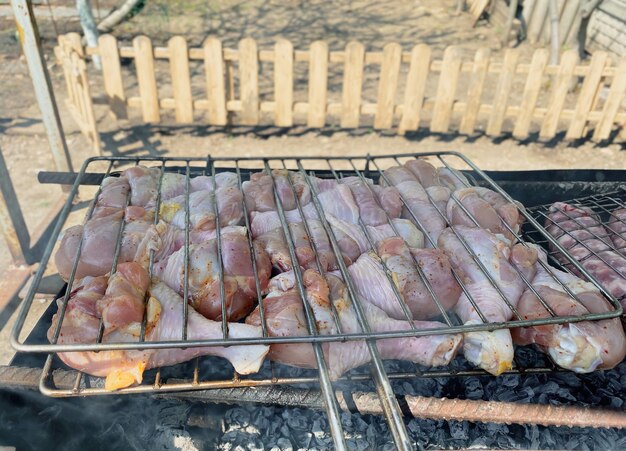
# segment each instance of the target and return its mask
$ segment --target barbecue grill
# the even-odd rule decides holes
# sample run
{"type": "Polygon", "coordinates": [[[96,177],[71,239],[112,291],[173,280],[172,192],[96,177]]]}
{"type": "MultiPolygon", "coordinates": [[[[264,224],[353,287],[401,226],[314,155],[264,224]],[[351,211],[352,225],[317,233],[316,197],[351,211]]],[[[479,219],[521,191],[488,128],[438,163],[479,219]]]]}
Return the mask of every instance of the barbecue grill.
{"type": "MultiPolygon", "coordinates": [[[[164,157],[110,158],[100,157],[87,160],[78,175],[61,174],[41,176],[49,181],[68,181],[67,176],[74,178],[71,192],[54,230],[38,271],[22,305],[11,338],[13,346],[22,353],[48,353],[46,360],[35,364],[43,368],[38,386],[45,395],[58,397],[111,394],[104,389],[103,380],[75,371],[68,371],[56,357],[57,352],[123,349],[143,349],[286,343],[310,343],[314,346],[318,370],[301,370],[266,362],[259,373],[244,378],[213,358],[202,358],[170,368],[160,368],[146,373],[142,384],[119,390],[114,393],[155,393],[201,391],[210,399],[214,389],[242,390],[248,387],[265,387],[266,391],[278,387],[286,392],[319,386],[336,447],[344,446],[340,412],[353,402],[354,396],[337,395],[331,382],[321,344],[332,341],[365,340],[371,355],[370,371],[353,370],[335,384],[344,384],[371,382],[377,392],[368,394],[371,413],[385,414],[395,442],[400,447],[409,448],[411,444],[402,417],[404,413],[430,415],[423,408],[433,409],[432,404],[420,404],[419,400],[395,396],[393,385],[396,381],[412,378],[459,377],[486,375],[484,371],[472,368],[460,357],[448,367],[441,369],[424,368],[417,365],[390,365],[381,361],[375,339],[443,334],[612,318],[622,314],[621,305],[542,228],[534,210],[519,210],[527,221],[521,236],[502,221],[516,238],[538,242],[561,252],[586,280],[594,284],[610,302],[612,309],[605,313],[557,318],[545,302],[539,297],[550,316],[536,320],[523,320],[513,307],[514,319],[506,323],[487,323],[482,313],[483,324],[463,325],[455,315],[444,310],[426,277],[420,272],[422,279],[440,310],[445,327],[422,330],[375,332],[370,329],[343,260],[337,259],[357,314],[361,333],[343,333],[338,322],[338,334],[318,335],[310,306],[303,302],[310,335],[297,337],[273,337],[268,335],[262,314],[263,337],[230,339],[222,300],[222,338],[213,340],[186,340],[186,328],[181,329],[181,340],[164,342],[148,342],[144,341],[145,317],[140,340],[136,343],[101,343],[103,327],[97,344],[56,344],[62,320],[73,285],[79,256],[77,254],[67,286],[60,295],[63,300],[53,342],[48,344],[45,334],[55,307],[54,302],[33,334],[23,341],[18,339],[58,237],[68,218],[80,187],[86,185],[99,186],[106,176],[116,176],[123,167],[139,163],[160,167],[162,177],[165,172],[176,172],[186,175],[185,206],[186,219],[185,238],[185,262],[184,313],[187,317],[189,232],[189,179],[197,175],[211,175],[228,170],[236,172],[240,186],[254,171],[284,168],[297,171],[304,175],[339,179],[346,176],[355,176],[385,183],[384,169],[416,157],[427,158],[436,165],[461,170],[471,183],[493,189],[512,201],[511,197],[487,174],[462,155],[454,152],[413,154],[370,156],[359,158],[336,157],[328,158],[179,158],[164,157]]],[[[560,371],[547,355],[522,348],[514,360],[513,374],[538,374],[560,371]]],[[[310,179],[305,177],[312,192],[312,200],[337,256],[338,246],[310,179]]],[[[295,249],[279,196],[275,191],[275,199],[292,260],[296,261],[295,249]]],[[[471,405],[457,408],[457,419],[470,418],[471,405]]],[[[116,268],[124,222],[120,226],[112,273],[116,268]]],[[[301,273],[295,270],[301,299],[306,299],[301,273]]],[[[464,240],[458,235],[465,248],[480,265],[478,258],[464,240]]],[[[217,247],[221,257],[220,225],[217,220],[217,247]]],[[[257,277],[257,297],[263,313],[263,302],[257,277]]],[[[498,421],[500,411],[496,409],[489,419],[498,421]]],[[[609,414],[604,417],[604,424],[618,425],[623,423],[608,423],[609,414]]],[[[87,219],[93,212],[95,201],[88,210],[87,219]]],[[[245,226],[250,227],[244,205],[245,226]]],[[[457,202],[466,214],[471,215],[463,205],[457,202]]],[[[221,292],[224,300],[224,286],[222,277],[221,292]]],[[[156,209],[158,213],[160,198],[158,194],[156,209]]],[[[467,294],[461,279],[455,276],[467,294]]],[[[485,271],[497,291],[498,287],[485,271]]],[[[555,424],[543,419],[543,424],[555,424]]],[[[561,412],[563,421],[568,414],[561,412]]],[[[412,217],[421,228],[418,218],[412,217]]],[[[150,254],[150,273],[153,258],[150,254]]],[[[533,287],[524,279],[531,291],[533,287]]],[[[515,421],[509,414],[508,421],[515,421]]]]}

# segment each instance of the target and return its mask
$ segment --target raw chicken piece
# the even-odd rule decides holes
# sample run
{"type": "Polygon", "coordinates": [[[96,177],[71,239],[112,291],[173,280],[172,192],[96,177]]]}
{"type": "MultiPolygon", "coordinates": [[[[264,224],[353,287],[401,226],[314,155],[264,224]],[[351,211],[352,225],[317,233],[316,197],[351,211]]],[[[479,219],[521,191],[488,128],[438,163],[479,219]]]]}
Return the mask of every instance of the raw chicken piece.
{"type": "MultiPolygon", "coordinates": [[[[278,276],[281,282],[271,281],[274,290],[263,300],[264,311],[268,329],[270,336],[309,336],[303,302],[296,285],[295,276],[292,270],[278,276]]],[[[306,270],[302,275],[307,301],[311,309],[317,332],[321,335],[329,335],[338,332],[332,315],[329,297],[329,289],[327,284],[320,274],[313,270],[306,270]]],[[[270,358],[277,361],[284,361],[273,357],[283,352],[294,353],[292,360],[298,361],[298,355],[301,350],[305,354],[310,354],[310,357],[302,357],[302,361],[315,362],[313,350],[310,344],[290,344],[286,345],[271,345],[270,358]]],[[[246,319],[246,324],[260,325],[260,305],[246,319]]],[[[302,366],[295,363],[283,362],[297,366],[302,366]]]]}
{"type": "MultiPolygon", "coordinates": [[[[233,227],[221,232],[222,256],[226,312],[228,321],[235,321],[242,318],[253,308],[256,297],[256,285],[245,227],[233,227]]],[[[189,246],[189,263],[188,284],[189,302],[199,313],[210,319],[217,320],[222,318],[217,240],[213,239],[189,246]]],[[[166,259],[154,265],[153,272],[169,286],[182,295],[185,281],[184,267],[185,255],[183,248],[172,254],[166,259]]],[[[264,250],[258,243],[253,248],[261,290],[265,290],[271,270],[270,261],[264,250]]]]}
{"type": "MultiPolygon", "coordinates": [[[[86,352],[59,353],[59,357],[71,367],[95,376],[106,377],[105,386],[106,390],[116,390],[141,382],[144,369],[177,364],[199,356],[212,355],[223,357],[230,361],[236,371],[241,374],[250,374],[258,371],[269,349],[262,345],[214,347],[188,347],[184,349],[171,349],[86,352]]],[[[181,340],[183,317],[183,306],[181,297],[160,281],[151,287],[146,330],[146,341],[151,342],[181,340]]],[[[100,280],[91,280],[82,290],[73,294],[68,305],[68,314],[63,322],[58,344],[94,342],[99,319],[95,316],[76,307],[78,299],[82,304],[95,303],[104,291],[100,280]]],[[[222,339],[221,323],[207,320],[189,307],[187,326],[187,339],[192,340],[222,339]]],[[[140,323],[133,323],[103,336],[103,343],[139,341],[140,323]]],[[[228,327],[229,338],[260,337],[262,333],[261,328],[244,324],[230,323],[228,327]]],[[[55,314],[48,335],[50,340],[58,319],[55,314]]]]}
{"type": "MultiPolygon", "coordinates": [[[[107,288],[108,277],[104,276],[93,277],[87,276],[76,284],[76,288],[72,291],[67,306],[62,326],[58,340],[58,344],[71,343],[92,343],[96,341],[98,335],[100,322],[97,311],[97,303],[104,295],[107,288]]],[[[52,320],[52,324],[48,331],[48,338],[51,343],[58,320],[58,313],[55,313],[52,320]]],[[[61,296],[57,301],[57,308],[59,312],[64,299],[61,296]]],[[[60,354],[61,358],[65,354],[60,354]]]]}
{"type": "Polygon", "coordinates": [[[154,167],[150,168],[138,165],[124,171],[122,175],[128,179],[131,191],[131,200],[130,205],[137,206],[155,206],[159,182],[161,174],[161,170],[154,167]]]}
{"type": "Polygon", "coordinates": [[[309,187],[303,179],[284,169],[274,169],[271,176],[265,171],[252,174],[249,181],[243,183],[243,187],[247,210],[251,212],[255,211],[260,212],[269,211],[273,211],[277,209],[274,196],[274,187],[281,201],[284,210],[293,210],[297,208],[297,202],[294,196],[294,190],[291,185],[293,183],[296,193],[301,204],[306,206],[310,201],[311,195],[309,187]],[[289,180],[290,174],[292,177],[291,183],[289,180]],[[274,183],[272,180],[273,175],[274,183]]]}
{"type": "Polygon", "coordinates": [[[439,179],[439,175],[436,168],[425,160],[416,158],[408,161],[403,165],[410,170],[424,188],[427,188],[433,186],[443,186],[439,179]]]}
{"type": "MultiPolygon", "coordinates": [[[[577,207],[561,202],[557,202],[550,207],[546,224],[547,231],[556,238],[559,243],[616,298],[621,301],[622,305],[626,307],[626,257],[615,251],[609,234],[597,217],[589,208],[577,207]]],[[[581,276],[566,257],[557,252],[556,256],[570,272],[581,276]]]]}
{"type": "Polygon", "coordinates": [[[444,167],[440,167],[436,169],[438,174],[440,184],[449,188],[450,190],[455,191],[455,190],[469,187],[471,185],[463,173],[457,170],[450,168],[444,167]]]}
{"type": "MultiPolygon", "coordinates": [[[[99,216],[92,218],[83,225],[74,226],[65,230],[59,247],[55,255],[55,263],[62,278],[68,281],[81,239],[83,243],[75,277],[79,279],[88,275],[93,276],[105,275],[111,270],[121,223],[124,217],[124,210],[112,208],[103,208],[98,211],[99,216]]],[[[118,263],[133,261],[138,248],[151,223],[143,220],[134,220],[125,224],[118,263]]]]}
{"type": "MultiPolygon", "coordinates": [[[[215,201],[219,211],[220,227],[239,225],[243,219],[242,194],[237,188],[228,187],[218,188],[215,192],[207,190],[193,191],[189,196],[189,218],[190,230],[214,230],[216,226],[215,201]]],[[[160,218],[182,229],[186,227],[185,204],[185,196],[181,195],[172,199],[163,201],[160,206],[160,218]]]]}
{"type": "MultiPolygon", "coordinates": [[[[406,360],[429,366],[447,365],[454,357],[461,341],[461,335],[436,335],[428,337],[384,339],[376,341],[382,359],[393,359],[406,360]]],[[[278,283],[274,282],[269,283],[276,290],[267,297],[264,303],[266,320],[269,332],[272,336],[306,336],[305,319],[302,302],[294,285],[295,281],[293,275],[280,275],[282,280],[278,283]]],[[[324,343],[322,346],[331,377],[334,381],[347,371],[369,362],[371,358],[367,345],[362,341],[324,343]]],[[[331,275],[326,275],[332,292],[331,298],[337,309],[342,329],[345,333],[361,333],[354,309],[348,297],[346,287],[340,279],[331,275]]],[[[317,367],[312,344],[302,343],[272,345],[269,356],[272,360],[298,367],[313,368],[317,367]]],[[[412,328],[409,322],[390,319],[383,311],[366,302],[362,302],[366,317],[371,329],[376,332],[403,330],[412,328]]],[[[414,321],[414,326],[418,329],[423,329],[443,327],[442,323],[414,321]]],[[[258,307],[246,321],[250,324],[260,325],[260,315],[258,307]]],[[[328,298],[328,287],[323,291],[328,298]]]]}
{"type": "Polygon", "coordinates": [[[398,237],[384,239],[378,246],[378,254],[392,273],[393,278],[404,300],[415,319],[427,319],[440,315],[441,311],[428,290],[417,269],[416,260],[445,311],[449,310],[455,306],[461,293],[461,289],[453,276],[448,258],[440,249],[416,249],[410,250],[402,239],[398,237]]]}
{"type": "MultiPolygon", "coordinates": [[[[513,312],[451,229],[447,228],[441,235],[438,242],[440,248],[447,254],[454,269],[461,277],[471,297],[490,323],[504,323],[512,318],[513,312]]],[[[525,287],[523,280],[509,261],[511,250],[509,242],[483,229],[464,226],[455,226],[454,229],[477,256],[510,304],[515,307],[525,287]]],[[[469,332],[464,334],[464,353],[467,360],[493,374],[498,375],[511,368],[514,349],[509,329],[490,331],[469,332]]],[[[463,293],[456,306],[456,312],[465,325],[481,324],[482,320],[465,293],[463,293]]]]}
{"type": "Polygon", "coordinates": [[[367,229],[376,246],[385,238],[396,236],[395,230],[397,231],[400,237],[403,238],[408,247],[414,249],[419,249],[424,248],[424,234],[409,220],[400,218],[392,219],[392,221],[394,228],[387,224],[375,227],[368,226],[367,229]]]}
{"type": "MultiPolygon", "coordinates": [[[[266,252],[273,265],[283,271],[291,270],[293,264],[287,241],[282,228],[276,228],[255,239],[254,242],[256,244],[266,252]]],[[[288,227],[291,233],[291,237],[295,250],[299,265],[305,268],[314,267],[316,263],[315,260],[315,252],[311,245],[311,241],[303,224],[299,222],[297,223],[290,223],[288,227]]]]}
{"type": "MultiPolygon", "coordinates": [[[[358,207],[360,218],[365,225],[376,226],[387,224],[388,220],[388,213],[379,205],[384,205],[384,203],[379,204],[372,186],[365,182],[359,177],[348,177],[340,179],[340,183],[349,187],[352,193],[355,202],[358,207]]],[[[392,189],[399,198],[396,188],[389,187],[385,189],[392,189]]],[[[401,211],[391,211],[398,214],[390,217],[398,217],[401,211]]],[[[383,196],[391,196],[391,194],[384,193],[383,196]]]]}
{"type": "Polygon", "coordinates": [[[458,190],[451,194],[453,198],[447,204],[447,216],[451,225],[463,225],[471,227],[479,226],[495,234],[501,234],[513,240],[513,235],[505,225],[506,224],[517,234],[524,217],[518,211],[519,205],[508,201],[498,193],[489,189],[480,187],[471,187],[458,190]],[[458,203],[465,207],[472,217],[468,216],[458,203]]]}
{"type": "Polygon", "coordinates": [[[402,212],[402,206],[403,206],[399,191],[394,186],[389,186],[371,185],[372,188],[380,205],[387,213],[390,218],[399,218],[402,212]]]}
{"type": "Polygon", "coordinates": [[[437,198],[431,200],[427,191],[419,182],[410,170],[404,167],[396,166],[388,169],[383,172],[391,184],[397,188],[403,199],[405,206],[403,210],[402,217],[413,221],[416,219],[430,239],[427,245],[431,248],[436,243],[439,235],[446,226],[446,222],[443,216],[438,212],[434,202],[440,201],[441,189],[436,192],[437,198]]]}
{"type": "Polygon", "coordinates": [[[394,292],[392,287],[376,254],[372,252],[362,254],[353,264],[348,267],[348,270],[358,293],[364,300],[376,306],[382,310],[393,319],[407,319],[401,303],[406,304],[409,316],[412,320],[412,315],[407,301],[403,299],[399,299],[394,292]]]}
{"type": "MultiPolygon", "coordinates": [[[[580,373],[587,373],[599,368],[612,368],[623,360],[626,355],[626,339],[619,318],[599,321],[586,321],[568,324],[548,325],[512,329],[512,335],[516,344],[524,345],[535,344],[548,353],[558,366],[580,373]]],[[[532,286],[557,316],[579,316],[594,312],[607,312],[610,307],[605,299],[592,284],[585,282],[570,274],[551,267],[550,271],[581,300],[581,304],[570,296],[562,285],[553,278],[539,262],[534,263],[532,258],[519,258],[513,253],[511,257],[512,262],[526,275],[530,266],[537,272],[532,280],[532,286]]],[[[526,289],[516,307],[523,319],[550,318],[550,314],[537,297],[530,289],[526,289]]],[[[534,252],[535,260],[539,251],[539,257],[547,266],[547,258],[544,250],[530,243],[527,252],[534,252]]]]}
{"type": "MultiPolygon", "coordinates": [[[[214,184],[212,176],[199,176],[190,178],[190,194],[199,191],[205,191],[214,192],[216,188],[238,188],[238,178],[237,174],[230,172],[216,173],[214,184]]],[[[186,175],[175,173],[165,173],[161,183],[161,201],[167,200],[184,195],[186,187],[186,175]]]]}
{"type": "MultiPolygon", "coordinates": [[[[380,356],[384,360],[404,360],[430,367],[444,366],[449,364],[455,357],[462,341],[461,333],[444,335],[381,339],[376,341],[380,356]]],[[[330,344],[328,348],[328,359],[331,378],[336,379],[349,370],[370,362],[371,355],[366,344],[362,341],[351,341],[343,343],[339,342],[330,344]]],[[[328,274],[328,282],[331,289],[331,297],[339,316],[343,333],[362,333],[355,310],[352,304],[346,287],[341,279],[328,274]]],[[[386,332],[406,330],[412,329],[410,321],[392,319],[382,310],[370,303],[361,301],[368,325],[373,332],[386,332]]],[[[413,326],[417,329],[432,329],[446,327],[442,323],[430,321],[413,321],[413,326]]]]}
{"type": "MultiPolygon", "coordinates": [[[[185,231],[169,224],[161,220],[158,224],[150,226],[143,236],[143,238],[137,247],[134,260],[139,263],[145,268],[148,268],[150,251],[154,250],[154,257],[153,262],[159,262],[165,259],[183,247],[185,242],[185,231]]],[[[200,244],[209,240],[215,239],[216,235],[215,229],[204,231],[190,231],[189,240],[189,244],[200,244]]],[[[227,233],[239,231],[239,226],[228,226],[220,229],[222,234],[227,233]]]]}
{"type": "Polygon", "coordinates": [[[608,230],[611,235],[611,239],[614,245],[614,247],[617,251],[626,256],[626,209],[620,208],[613,211],[607,225],[608,230]]]}
{"type": "Polygon", "coordinates": [[[104,297],[96,302],[97,316],[102,318],[106,331],[110,332],[117,328],[123,327],[135,322],[141,322],[143,318],[145,295],[150,282],[146,270],[136,262],[128,262],[117,265],[116,272],[109,277],[107,290],[104,297]]]}
{"type": "Polygon", "coordinates": [[[121,209],[127,206],[127,197],[130,190],[129,180],[124,176],[116,177],[111,176],[105,178],[102,183],[102,188],[96,202],[96,209],[94,214],[99,207],[111,207],[121,209]]]}

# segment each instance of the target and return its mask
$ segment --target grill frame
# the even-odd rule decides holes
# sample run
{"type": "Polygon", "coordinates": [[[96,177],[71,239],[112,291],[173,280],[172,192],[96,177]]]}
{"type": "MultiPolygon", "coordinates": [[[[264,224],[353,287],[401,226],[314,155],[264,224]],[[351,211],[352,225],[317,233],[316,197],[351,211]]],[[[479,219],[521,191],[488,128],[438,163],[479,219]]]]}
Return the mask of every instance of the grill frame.
{"type": "MultiPolygon", "coordinates": [[[[68,196],[68,200],[61,213],[32,284],[23,302],[11,335],[11,344],[19,352],[56,352],[155,349],[186,347],[290,343],[320,343],[337,341],[427,336],[437,334],[460,333],[467,332],[531,326],[613,318],[623,313],[622,308],[618,301],[612,296],[572,257],[560,245],[524,208],[519,210],[534,230],[561,252],[575,268],[605,296],[615,310],[610,312],[577,316],[548,318],[523,321],[516,320],[505,323],[490,323],[466,326],[464,325],[422,330],[323,335],[300,337],[273,337],[208,340],[186,340],[134,343],[75,344],[71,345],[33,344],[21,342],[18,338],[23,328],[25,319],[53,250],[56,241],[68,217],[82,179],[90,163],[97,161],[109,161],[111,167],[114,162],[130,163],[149,162],[160,162],[164,168],[166,162],[186,162],[186,171],[191,174],[190,162],[203,162],[214,175],[216,162],[246,162],[257,161],[265,163],[276,161],[344,161],[365,160],[366,165],[362,172],[368,174],[370,164],[376,164],[376,160],[387,159],[415,158],[451,156],[459,159],[481,178],[478,184],[489,187],[513,203],[512,198],[487,175],[462,154],[450,151],[358,157],[292,157],[294,156],[259,158],[250,157],[236,158],[223,157],[217,158],[137,157],[93,157],[85,161],[68,196]]],[[[185,251],[189,248],[188,227],[185,234],[185,251]]],[[[188,223],[188,197],[190,192],[186,189],[186,214],[188,223]]],[[[218,238],[218,253],[221,257],[221,246],[218,238]]],[[[124,222],[121,222],[120,233],[123,232],[124,222]]],[[[287,244],[293,244],[291,240],[287,237],[287,244]]],[[[91,205],[88,216],[95,205],[91,205]]],[[[115,254],[119,254],[119,245],[115,254]]],[[[157,209],[160,204],[157,198],[157,209]]],[[[114,260],[113,270],[116,264],[114,260]]]]}
{"type": "MultiPolygon", "coordinates": [[[[222,323],[224,339],[217,340],[128,343],[100,343],[84,345],[29,344],[18,340],[27,314],[52,253],[55,242],[71,211],[72,203],[91,163],[99,161],[109,161],[106,177],[111,171],[114,163],[161,163],[161,180],[167,163],[184,162],[183,169],[186,175],[185,206],[185,272],[188,273],[189,231],[189,177],[192,172],[192,163],[205,163],[201,173],[215,175],[217,169],[234,169],[219,165],[234,162],[240,185],[242,180],[240,162],[262,161],[263,167],[257,169],[270,168],[270,162],[280,161],[286,167],[285,161],[297,161],[297,171],[307,173],[302,162],[327,161],[334,176],[338,176],[330,162],[349,161],[360,177],[369,176],[372,164],[380,171],[377,160],[388,159],[437,157],[445,166],[444,157],[455,158],[479,178],[480,185],[486,186],[501,194],[509,201],[514,201],[495,182],[463,155],[456,152],[428,152],[424,153],[355,157],[306,157],[238,158],[115,157],[95,157],[85,161],[75,181],[43,256],[41,265],[23,303],[11,335],[11,344],[20,352],[44,352],[49,353],[44,365],[39,387],[45,395],[58,397],[129,393],[151,393],[199,390],[214,388],[243,387],[292,384],[319,384],[326,403],[330,426],[338,448],[343,448],[339,412],[321,346],[325,341],[366,340],[371,356],[371,374],[349,375],[341,379],[354,380],[373,380],[396,443],[403,449],[410,448],[400,409],[389,379],[413,377],[435,377],[485,375],[484,371],[476,369],[421,370],[415,365],[415,371],[388,373],[383,366],[375,343],[376,339],[464,332],[613,318],[623,313],[620,303],[613,298],[570,256],[571,263],[605,295],[615,310],[610,312],[573,317],[559,317],[528,321],[517,321],[469,326],[452,326],[448,318],[448,327],[441,329],[372,333],[368,331],[367,323],[358,301],[352,300],[363,332],[358,334],[335,334],[331,336],[316,335],[308,303],[304,302],[311,335],[304,337],[266,337],[236,340],[227,338],[227,325],[224,313],[222,323]],[[194,359],[193,377],[187,381],[164,382],[161,378],[161,369],[157,369],[153,382],[123,389],[112,393],[93,383],[93,379],[77,371],[74,385],[70,390],[55,387],[51,377],[55,367],[54,354],[58,352],[77,351],[97,351],[113,349],[147,349],[252,344],[286,343],[312,343],[315,347],[319,371],[317,377],[274,377],[262,379],[242,378],[235,373],[232,379],[200,381],[199,358],[194,359]],[[354,164],[355,160],[363,160],[364,168],[358,170],[354,164]]],[[[293,246],[280,198],[274,189],[274,195],[292,259],[296,260],[293,246]]],[[[519,365],[511,372],[527,374],[560,371],[553,363],[548,362],[544,367],[528,368],[519,365]]],[[[523,208],[520,212],[545,239],[561,247],[523,208]]],[[[320,208],[319,199],[314,196],[315,206],[330,238],[332,234],[320,208]]],[[[220,262],[220,277],[223,273],[219,224],[217,220],[217,243],[220,262]]],[[[185,277],[184,300],[188,299],[188,279],[185,277]]],[[[261,306],[263,301],[257,278],[257,296],[261,306]]],[[[301,280],[298,286],[301,297],[306,299],[301,280]]],[[[67,289],[62,309],[66,306],[71,290],[67,289]]],[[[244,202],[245,225],[249,228],[249,220],[244,202]]],[[[154,256],[150,253],[150,274],[154,256]]],[[[120,225],[120,238],[124,227],[123,220],[120,225]]],[[[184,302],[185,318],[189,310],[184,302]]],[[[156,209],[159,210],[160,188],[156,209]]],[[[94,209],[95,201],[90,208],[89,215],[94,209]]],[[[262,326],[266,335],[265,325],[262,317],[262,326]]],[[[120,249],[118,240],[116,257],[120,249]]],[[[248,234],[249,246],[253,245],[248,234]]],[[[222,282],[221,288],[222,298],[224,286],[222,282]]],[[[117,261],[114,257],[113,271],[117,261]]],[[[142,339],[145,330],[142,326],[142,339]]],[[[312,189],[309,179],[305,178],[312,189]]]]}

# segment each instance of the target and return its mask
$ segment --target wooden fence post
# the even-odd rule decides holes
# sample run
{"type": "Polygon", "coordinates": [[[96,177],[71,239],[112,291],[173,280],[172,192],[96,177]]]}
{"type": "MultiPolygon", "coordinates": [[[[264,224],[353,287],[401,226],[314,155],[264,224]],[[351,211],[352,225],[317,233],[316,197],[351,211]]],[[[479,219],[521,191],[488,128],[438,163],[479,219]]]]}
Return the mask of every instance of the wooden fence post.
{"type": "Polygon", "coordinates": [[[427,78],[430,70],[431,54],[431,48],[424,44],[420,44],[413,47],[411,54],[411,58],[409,70],[406,81],[402,116],[399,127],[398,133],[402,135],[407,131],[417,130],[419,127],[421,111],[425,92],[427,78]]]}
{"type": "Polygon", "coordinates": [[[102,70],[105,92],[113,115],[115,119],[127,119],[126,99],[124,91],[120,60],[119,50],[117,40],[114,36],[107,34],[99,37],[98,42],[98,51],[101,58],[102,70]]]}
{"type": "Polygon", "coordinates": [[[186,40],[181,36],[174,36],[168,42],[169,57],[175,108],[175,118],[177,123],[193,123],[193,103],[189,67],[188,50],[186,40]]]}
{"type": "Polygon", "coordinates": [[[600,141],[609,138],[611,130],[615,121],[615,117],[623,99],[626,88],[626,60],[622,60],[616,69],[608,96],[605,102],[601,118],[596,127],[593,136],[593,141],[600,141]]]}
{"type": "Polygon", "coordinates": [[[343,80],[342,95],[341,128],[355,128],[359,126],[361,99],[365,53],[364,46],[358,42],[352,41],[346,47],[345,52],[344,75],[343,80]]]}
{"type": "Polygon", "coordinates": [[[316,41],[311,44],[310,48],[308,90],[308,120],[307,118],[308,127],[324,127],[326,119],[327,98],[328,66],[329,53],[327,43],[323,41],[316,41]]]}
{"type": "Polygon", "coordinates": [[[400,45],[396,43],[389,43],[384,47],[379,79],[377,102],[377,109],[374,122],[374,129],[387,129],[392,127],[393,123],[395,107],[395,100],[402,55],[402,49],[400,45]]]}
{"type": "Polygon", "coordinates": [[[469,134],[473,133],[478,115],[480,107],[483,88],[489,66],[490,56],[491,52],[489,48],[479,48],[476,53],[471,77],[469,87],[465,111],[459,129],[460,133],[469,134]]]}
{"type": "Polygon", "coordinates": [[[258,75],[258,53],[256,41],[250,38],[245,38],[239,42],[239,71],[240,83],[241,105],[241,125],[257,125],[259,120],[259,98],[258,75]]]}
{"type": "Polygon", "coordinates": [[[534,52],[522,97],[521,105],[514,129],[513,136],[519,139],[526,138],[528,135],[536,104],[542,85],[543,74],[549,58],[549,53],[547,49],[538,49],[534,52]]]}
{"type": "Polygon", "coordinates": [[[555,136],[557,129],[561,113],[570,85],[571,78],[578,60],[578,52],[575,50],[568,50],[562,56],[559,68],[559,72],[556,78],[556,85],[554,86],[540,132],[540,137],[545,138],[551,138],[555,136]]]}
{"type": "Polygon", "coordinates": [[[431,132],[437,132],[444,133],[448,131],[450,124],[454,100],[462,61],[459,49],[453,45],[445,49],[439,80],[431,124],[430,128],[431,132]]]}
{"type": "Polygon", "coordinates": [[[581,89],[579,93],[573,117],[566,134],[566,139],[571,140],[581,138],[587,122],[588,115],[591,110],[595,94],[602,78],[602,74],[608,59],[608,53],[599,51],[593,53],[589,66],[589,72],[586,76],[581,89]]]}
{"type": "Polygon", "coordinates": [[[208,102],[208,120],[211,125],[220,125],[222,126],[227,124],[226,94],[225,87],[225,69],[224,65],[222,44],[220,40],[214,37],[210,37],[205,40],[203,47],[206,81],[206,87],[208,102]]]}
{"type": "Polygon", "coordinates": [[[274,81],[275,107],[275,125],[281,127],[291,127],[293,124],[293,65],[294,55],[292,42],[282,39],[275,43],[274,81]]]}
{"type": "Polygon", "coordinates": [[[143,117],[144,121],[149,122],[156,123],[160,122],[160,108],[156,80],[152,42],[147,36],[138,36],[133,39],[133,45],[135,56],[135,63],[141,101],[143,117]]]}
{"type": "Polygon", "coordinates": [[[504,60],[502,68],[494,96],[492,112],[490,116],[486,130],[487,135],[495,136],[500,134],[505,116],[509,96],[515,76],[519,54],[519,49],[507,49],[505,53],[504,60]]]}

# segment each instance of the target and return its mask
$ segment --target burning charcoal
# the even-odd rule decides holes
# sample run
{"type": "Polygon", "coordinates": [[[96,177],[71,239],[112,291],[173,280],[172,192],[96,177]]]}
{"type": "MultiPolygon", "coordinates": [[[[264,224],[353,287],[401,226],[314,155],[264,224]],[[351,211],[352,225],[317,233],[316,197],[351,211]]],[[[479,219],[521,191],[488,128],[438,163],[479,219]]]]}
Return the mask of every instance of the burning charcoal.
{"type": "Polygon", "coordinates": [[[293,447],[291,441],[283,437],[283,438],[278,439],[277,444],[281,451],[293,451],[293,447]]]}
{"type": "Polygon", "coordinates": [[[341,413],[341,422],[343,427],[347,429],[352,429],[352,415],[344,412],[345,413],[341,413]]]}
{"type": "Polygon", "coordinates": [[[311,431],[313,434],[315,438],[319,438],[323,437],[324,433],[324,432],[321,427],[319,418],[313,421],[313,423],[311,431]]]}
{"type": "Polygon", "coordinates": [[[242,408],[233,408],[226,413],[225,421],[229,424],[236,427],[240,428],[244,428],[250,424],[250,413],[242,408]]]}
{"type": "Polygon", "coordinates": [[[309,427],[308,422],[305,416],[297,414],[299,415],[290,415],[287,419],[287,423],[290,428],[295,431],[308,431],[309,427]]]}
{"type": "Polygon", "coordinates": [[[355,415],[353,419],[353,424],[356,431],[363,433],[367,430],[368,426],[368,423],[364,421],[362,417],[359,415],[355,415]]]}
{"type": "Polygon", "coordinates": [[[465,385],[466,391],[466,395],[468,399],[482,399],[484,392],[482,385],[479,379],[475,377],[470,377],[472,378],[467,378],[465,385]]]}
{"type": "Polygon", "coordinates": [[[449,423],[450,433],[451,437],[455,439],[461,439],[466,440],[469,436],[469,426],[468,422],[464,421],[460,422],[461,421],[452,421],[449,423]]]}

